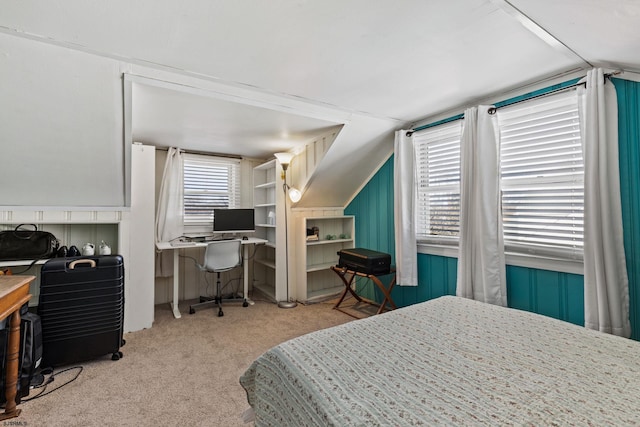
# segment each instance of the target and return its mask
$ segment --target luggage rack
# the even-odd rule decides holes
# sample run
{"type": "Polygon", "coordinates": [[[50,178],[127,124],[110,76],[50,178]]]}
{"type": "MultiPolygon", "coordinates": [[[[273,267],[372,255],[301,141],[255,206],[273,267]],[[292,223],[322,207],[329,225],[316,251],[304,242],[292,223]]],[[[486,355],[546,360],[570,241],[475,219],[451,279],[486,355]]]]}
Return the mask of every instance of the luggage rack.
{"type": "Polygon", "coordinates": [[[370,274],[349,269],[348,267],[342,267],[338,265],[330,267],[341,279],[345,287],[338,301],[333,308],[338,310],[353,317],[353,314],[341,309],[340,306],[349,292],[358,302],[379,306],[376,314],[382,313],[385,309],[392,310],[397,308],[390,294],[396,282],[395,267],[391,267],[388,272],[377,274],[370,274]],[[357,295],[352,286],[355,277],[361,277],[369,279],[377,286],[384,296],[383,302],[379,304],[375,302],[357,295]],[[389,275],[394,275],[388,287],[383,284],[379,277],[389,275]]]}

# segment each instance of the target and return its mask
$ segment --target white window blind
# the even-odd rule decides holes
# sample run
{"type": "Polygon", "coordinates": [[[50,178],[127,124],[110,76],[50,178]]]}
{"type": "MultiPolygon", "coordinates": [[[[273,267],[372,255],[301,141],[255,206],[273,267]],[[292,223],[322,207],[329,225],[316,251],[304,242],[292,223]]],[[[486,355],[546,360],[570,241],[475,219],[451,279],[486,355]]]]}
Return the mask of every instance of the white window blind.
{"type": "Polygon", "coordinates": [[[577,102],[574,89],[569,91],[528,101],[499,109],[498,113],[501,141],[502,200],[505,246],[512,251],[574,259],[581,258],[583,245],[584,170],[577,102]]]}
{"type": "Polygon", "coordinates": [[[459,231],[460,197],[460,145],[462,121],[457,121],[437,126],[415,133],[413,137],[416,155],[417,181],[417,210],[416,238],[421,241],[456,242],[459,231]]]}
{"type": "Polygon", "coordinates": [[[239,206],[240,200],[240,160],[220,157],[190,154],[184,154],[184,226],[206,225],[211,226],[213,219],[213,208],[235,208],[239,206]]]}

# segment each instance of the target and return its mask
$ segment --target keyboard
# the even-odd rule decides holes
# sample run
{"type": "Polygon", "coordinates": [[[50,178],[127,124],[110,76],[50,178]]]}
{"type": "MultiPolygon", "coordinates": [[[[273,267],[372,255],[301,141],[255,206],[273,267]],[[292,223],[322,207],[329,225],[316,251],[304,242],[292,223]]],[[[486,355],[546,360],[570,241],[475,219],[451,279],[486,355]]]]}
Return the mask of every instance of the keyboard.
{"type": "Polygon", "coordinates": [[[196,244],[195,242],[187,241],[174,241],[169,243],[173,247],[185,247],[197,245],[196,244]]]}

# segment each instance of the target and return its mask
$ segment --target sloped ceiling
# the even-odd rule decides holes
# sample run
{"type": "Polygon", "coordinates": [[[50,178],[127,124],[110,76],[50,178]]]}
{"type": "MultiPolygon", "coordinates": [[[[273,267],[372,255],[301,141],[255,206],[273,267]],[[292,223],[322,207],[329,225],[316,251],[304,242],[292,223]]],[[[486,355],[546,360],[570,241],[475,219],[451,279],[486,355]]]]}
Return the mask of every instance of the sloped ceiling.
{"type": "Polygon", "coordinates": [[[461,112],[466,106],[492,99],[519,88],[544,85],[596,66],[631,71],[640,71],[640,2],[633,0],[454,0],[346,0],[240,0],[140,0],[133,2],[122,0],[51,0],[46,2],[17,0],[4,2],[0,20],[0,32],[117,59],[124,63],[164,72],[164,77],[190,78],[190,87],[217,85],[218,90],[184,91],[170,87],[154,87],[138,82],[133,87],[132,139],[161,146],[178,145],[186,149],[269,158],[273,152],[293,149],[334,126],[345,126],[311,179],[300,206],[344,206],[393,150],[393,131],[448,112],[461,112]]]}

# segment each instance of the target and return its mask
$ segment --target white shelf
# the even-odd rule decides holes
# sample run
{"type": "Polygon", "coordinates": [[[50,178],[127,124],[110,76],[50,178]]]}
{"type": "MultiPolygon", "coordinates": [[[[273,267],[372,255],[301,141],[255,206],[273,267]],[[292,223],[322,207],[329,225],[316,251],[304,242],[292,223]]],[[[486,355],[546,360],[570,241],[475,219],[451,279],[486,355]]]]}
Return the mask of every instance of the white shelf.
{"type": "MultiPolygon", "coordinates": [[[[34,260],[15,260],[13,261],[0,261],[0,267],[22,266],[28,266],[32,264],[34,260]]],[[[41,259],[37,261],[36,260],[35,265],[41,265],[47,262],[50,259],[41,259]]]]}
{"type": "Polygon", "coordinates": [[[324,239],[326,240],[312,241],[308,241],[306,242],[308,246],[319,245],[330,244],[334,244],[348,242],[353,242],[353,239],[349,238],[351,239],[334,239],[330,240],[324,239]]]}
{"type": "Polygon", "coordinates": [[[27,209],[23,210],[8,210],[4,207],[0,212],[0,223],[7,224],[19,224],[23,223],[32,224],[48,224],[117,224],[123,221],[125,216],[130,212],[122,209],[112,209],[87,208],[84,210],[31,210],[27,209]]]}
{"type": "Polygon", "coordinates": [[[326,288],[318,291],[314,291],[308,292],[307,301],[312,302],[318,300],[326,300],[336,296],[342,293],[345,288],[343,284],[339,286],[335,286],[330,288],[326,288]]]}
{"type": "Polygon", "coordinates": [[[254,282],[253,286],[255,290],[257,290],[265,295],[269,298],[273,300],[275,300],[274,289],[272,285],[266,283],[260,282],[254,282]]]}
{"type": "Polygon", "coordinates": [[[275,180],[270,182],[268,182],[256,185],[255,186],[256,189],[262,189],[271,188],[275,188],[276,184],[275,180]]]}
{"type": "Polygon", "coordinates": [[[274,269],[276,268],[276,265],[274,260],[260,259],[256,259],[255,262],[265,266],[269,268],[274,269]]]}
{"type": "Polygon", "coordinates": [[[327,216],[318,216],[318,210],[313,211],[312,216],[306,217],[302,215],[298,217],[296,261],[296,298],[303,303],[316,299],[329,297],[341,291],[344,286],[339,276],[329,269],[338,264],[338,251],[354,247],[355,241],[355,220],[354,216],[335,215],[336,209],[330,210],[320,210],[320,212],[328,212],[327,216]],[[321,240],[313,241],[306,241],[307,231],[316,226],[321,240]],[[348,238],[325,239],[326,235],[338,236],[343,235],[351,236],[348,238]]]}
{"type": "Polygon", "coordinates": [[[331,267],[337,264],[337,262],[330,262],[328,263],[317,264],[311,265],[307,265],[307,270],[306,268],[307,273],[309,273],[319,271],[327,270],[331,267]]]}
{"type": "Polygon", "coordinates": [[[260,283],[260,290],[278,301],[286,299],[286,257],[275,247],[282,248],[286,247],[285,234],[284,212],[285,206],[284,194],[279,185],[283,182],[280,175],[281,165],[274,159],[253,168],[253,184],[256,231],[255,235],[269,242],[259,246],[255,255],[254,276],[260,283]]]}

